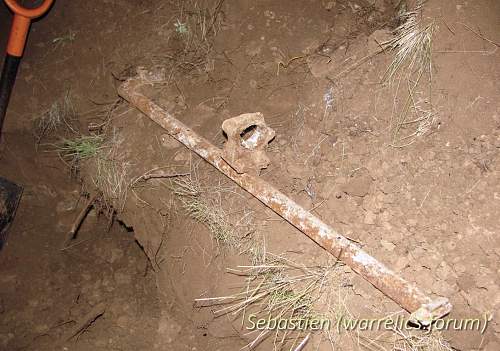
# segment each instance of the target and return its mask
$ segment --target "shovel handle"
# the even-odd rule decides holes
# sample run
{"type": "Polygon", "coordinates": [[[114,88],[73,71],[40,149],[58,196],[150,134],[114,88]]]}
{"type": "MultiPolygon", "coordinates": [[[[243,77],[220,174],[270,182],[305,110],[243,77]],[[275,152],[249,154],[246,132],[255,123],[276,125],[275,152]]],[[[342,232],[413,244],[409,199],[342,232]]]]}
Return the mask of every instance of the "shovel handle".
{"type": "Polygon", "coordinates": [[[0,138],[1,135],[3,123],[14,84],[26,41],[32,19],[39,17],[46,13],[51,6],[54,0],[44,0],[42,4],[35,8],[26,8],[18,4],[17,0],[4,0],[6,4],[14,14],[14,16],[7,45],[7,53],[0,78],[0,138]]]}
{"type": "Polygon", "coordinates": [[[33,19],[39,17],[46,13],[52,5],[53,0],[46,0],[39,6],[35,8],[26,8],[18,4],[17,0],[4,0],[6,4],[14,13],[14,17],[7,46],[7,54],[17,57],[21,57],[23,53],[27,36],[32,18],[33,19]]]}

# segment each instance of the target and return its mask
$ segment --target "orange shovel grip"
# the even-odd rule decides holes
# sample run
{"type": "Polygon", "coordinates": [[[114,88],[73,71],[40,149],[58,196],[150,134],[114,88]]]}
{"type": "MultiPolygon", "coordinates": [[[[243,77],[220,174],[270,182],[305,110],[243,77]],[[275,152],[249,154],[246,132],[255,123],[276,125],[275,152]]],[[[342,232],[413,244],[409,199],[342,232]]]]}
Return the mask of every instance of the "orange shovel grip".
{"type": "Polygon", "coordinates": [[[7,46],[7,53],[12,56],[21,57],[23,53],[27,36],[32,18],[33,19],[39,17],[46,13],[52,5],[53,0],[46,0],[38,7],[30,9],[24,7],[18,4],[16,0],[4,0],[6,4],[14,13],[14,17],[7,46]]]}

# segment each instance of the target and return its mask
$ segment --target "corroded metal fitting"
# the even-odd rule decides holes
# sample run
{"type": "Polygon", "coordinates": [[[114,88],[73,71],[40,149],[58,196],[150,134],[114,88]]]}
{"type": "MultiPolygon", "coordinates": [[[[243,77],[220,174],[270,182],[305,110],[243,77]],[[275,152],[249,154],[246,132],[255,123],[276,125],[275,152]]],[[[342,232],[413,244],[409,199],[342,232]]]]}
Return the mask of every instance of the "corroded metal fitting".
{"type": "Polygon", "coordinates": [[[239,173],[248,173],[257,174],[260,170],[268,167],[270,161],[265,152],[265,149],[270,141],[275,137],[275,131],[266,125],[263,115],[260,113],[247,113],[225,120],[221,126],[227,137],[227,141],[223,149],[223,159],[235,169],[239,173]]]}

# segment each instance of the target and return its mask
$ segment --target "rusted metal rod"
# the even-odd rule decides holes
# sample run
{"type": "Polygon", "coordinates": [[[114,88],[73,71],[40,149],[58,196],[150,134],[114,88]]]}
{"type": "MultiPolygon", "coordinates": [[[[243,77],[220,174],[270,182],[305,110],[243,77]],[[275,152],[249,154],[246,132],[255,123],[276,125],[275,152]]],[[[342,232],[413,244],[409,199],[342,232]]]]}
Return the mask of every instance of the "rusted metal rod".
{"type": "Polygon", "coordinates": [[[130,79],[122,84],[118,90],[118,94],[163,128],[173,137],[204,159],[275,212],[301,231],[327,251],[342,261],[378,289],[406,310],[411,313],[411,320],[427,326],[435,319],[443,317],[451,311],[452,306],[446,298],[431,299],[415,286],[398,275],[362,249],[266,182],[257,176],[237,172],[222,158],[222,150],[216,147],[189,128],[140,92],[140,87],[146,82],[136,79],[130,79]]]}

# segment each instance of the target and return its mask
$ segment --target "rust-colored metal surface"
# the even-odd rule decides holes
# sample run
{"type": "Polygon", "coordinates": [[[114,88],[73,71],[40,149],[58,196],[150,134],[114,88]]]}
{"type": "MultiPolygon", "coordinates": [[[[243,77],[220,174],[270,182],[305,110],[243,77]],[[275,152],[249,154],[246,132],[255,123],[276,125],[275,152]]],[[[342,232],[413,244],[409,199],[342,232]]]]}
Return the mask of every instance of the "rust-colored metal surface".
{"type": "Polygon", "coordinates": [[[224,160],[223,151],[213,145],[186,126],[141,93],[139,89],[143,82],[139,80],[131,79],[122,84],[117,91],[126,100],[162,127],[173,137],[204,159],[306,235],[327,251],[341,260],[374,286],[406,310],[412,314],[410,319],[423,325],[429,325],[433,320],[444,316],[451,311],[452,306],[446,298],[431,299],[415,286],[398,275],[358,246],[276,189],[259,177],[246,173],[239,173],[224,160]]]}
{"type": "Polygon", "coordinates": [[[19,4],[17,0],[4,0],[6,4],[14,13],[14,17],[13,21],[7,46],[7,53],[15,57],[21,57],[23,53],[30,25],[32,20],[41,16],[47,12],[50,8],[52,6],[53,0],[45,0],[42,4],[35,8],[26,8],[19,4]]]}
{"type": "Polygon", "coordinates": [[[239,173],[246,173],[258,175],[261,169],[267,168],[270,162],[265,152],[267,145],[275,137],[275,131],[267,126],[261,113],[247,113],[225,120],[222,124],[222,128],[227,136],[227,141],[224,146],[222,158],[226,161],[239,173]]]}

